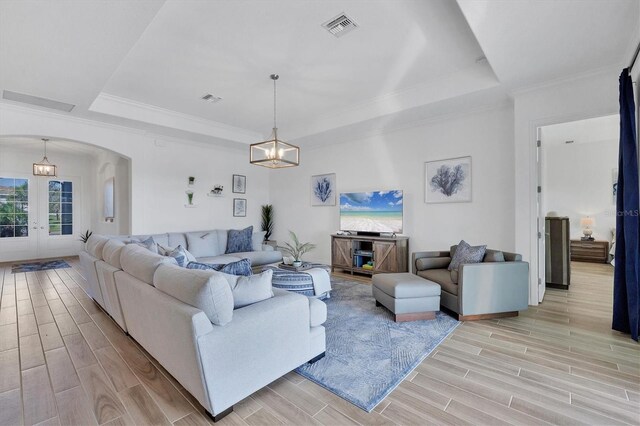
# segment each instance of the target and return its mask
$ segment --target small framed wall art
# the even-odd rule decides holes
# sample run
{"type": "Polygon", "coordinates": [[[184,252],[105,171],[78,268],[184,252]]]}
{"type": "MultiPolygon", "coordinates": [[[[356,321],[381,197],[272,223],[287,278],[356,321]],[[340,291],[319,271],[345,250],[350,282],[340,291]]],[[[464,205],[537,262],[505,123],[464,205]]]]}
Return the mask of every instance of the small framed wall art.
{"type": "Polygon", "coordinates": [[[336,173],[317,175],[311,177],[311,206],[336,206],[336,173]]]}
{"type": "Polygon", "coordinates": [[[468,156],[435,161],[430,161],[425,163],[425,203],[470,202],[472,199],[472,180],[471,157],[468,156]]]}
{"type": "Polygon", "coordinates": [[[246,199],[234,198],[233,201],[233,216],[236,217],[246,217],[247,200],[246,199]]]}
{"type": "Polygon", "coordinates": [[[234,173],[232,183],[232,192],[235,193],[239,193],[243,194],[246,193],[246,176],[240,175],[235,175],[234,173]]]}

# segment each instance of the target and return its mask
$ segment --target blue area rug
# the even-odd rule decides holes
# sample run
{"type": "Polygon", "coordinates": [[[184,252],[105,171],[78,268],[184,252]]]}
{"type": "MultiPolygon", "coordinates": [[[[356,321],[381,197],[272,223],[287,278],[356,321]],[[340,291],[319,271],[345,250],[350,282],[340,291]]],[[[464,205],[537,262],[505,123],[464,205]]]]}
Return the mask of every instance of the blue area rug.
{"type": "Polygon", "coordinates": [[[395,323],[392,315],[385,307],[376,307],[371,292],[371,286],[332,277],[332,287],[331,298],[327,300],[328,316],[326,323],[326,357],[313,364],[306,364],[296,370],[301,375],[357,406],[369,412],[401,383],[404,378],[425,358],[455,329],[459,322],[446,314],[438,312],[435,320],[395,323]]]}
{"type": "Polygon", "coordinates": [[[29,272],[40,271],[54,269],[71,268],[64,260],[54,260],[50,261],[36,262],[16,264],[12,265],[12,273],[29,272]]]}

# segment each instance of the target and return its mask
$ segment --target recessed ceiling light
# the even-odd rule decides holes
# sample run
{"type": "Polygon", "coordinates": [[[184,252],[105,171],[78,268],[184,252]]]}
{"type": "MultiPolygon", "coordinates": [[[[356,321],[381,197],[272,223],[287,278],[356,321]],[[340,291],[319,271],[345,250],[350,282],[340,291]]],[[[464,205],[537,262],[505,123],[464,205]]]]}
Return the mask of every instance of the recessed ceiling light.
{"type": "Polygon", "coordinates": [[[344,13],[342,13],[321,25],[330,33],[336,37],[340,37],[353,30],[358,27],[354,20],[350,18],[344,13]]]}
{"type": "Polygon", "coordinates": [[[223,99],[220,97],[216,96],[212,94],[207,93],[201,97],[201,99],[209,103],[216,103],[221,101],[223,99]]]}

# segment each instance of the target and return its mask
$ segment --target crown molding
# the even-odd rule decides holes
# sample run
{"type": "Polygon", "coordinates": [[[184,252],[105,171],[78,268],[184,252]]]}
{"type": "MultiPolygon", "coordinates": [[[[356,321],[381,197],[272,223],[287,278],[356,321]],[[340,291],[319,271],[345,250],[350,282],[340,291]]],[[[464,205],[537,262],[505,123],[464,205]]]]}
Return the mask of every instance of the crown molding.
{"type": "Polygon", "coordinates": [[[570,75],[557,78],[512,89],[508,92],[513,96],[517,96],[560,85],[582,79],[604,74],[613,73],[617,74],[625,67],[622,62],[615,64],[601,67],[585,71],[581,73],[570,74],[570,75]]]}
{"type": "Polygon", "coordinates": [[[142,103],[129,99],[101,92],[91,105],[89,111],[110,115],[161,126],[222,139],[245,144],[249,144],[263,139],[263,135],[255,132],[213,121],[142,103]]]}

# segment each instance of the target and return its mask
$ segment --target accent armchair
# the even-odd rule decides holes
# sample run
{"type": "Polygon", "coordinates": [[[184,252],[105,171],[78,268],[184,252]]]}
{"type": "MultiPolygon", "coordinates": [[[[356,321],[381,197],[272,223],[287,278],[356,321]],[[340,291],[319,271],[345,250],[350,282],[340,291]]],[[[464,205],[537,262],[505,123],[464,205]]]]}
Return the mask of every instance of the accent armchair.
{"type": "Polygon", "coordinates": [[[523,262],[520,254],[487,249],[483,261],[478,263],[461,264],[457,271],[448,271],[448,266],[451,261],[451,253],[457,246],[452,246],[451,251],[434,251],[416,252],[412,254],[412,273],[442,286],[440,302],[442,306],[458,314],[458,320],[474,320],[516,316],[520,310],[527,309],[529,289],[529,266],[527,262],[523,262]]]}

